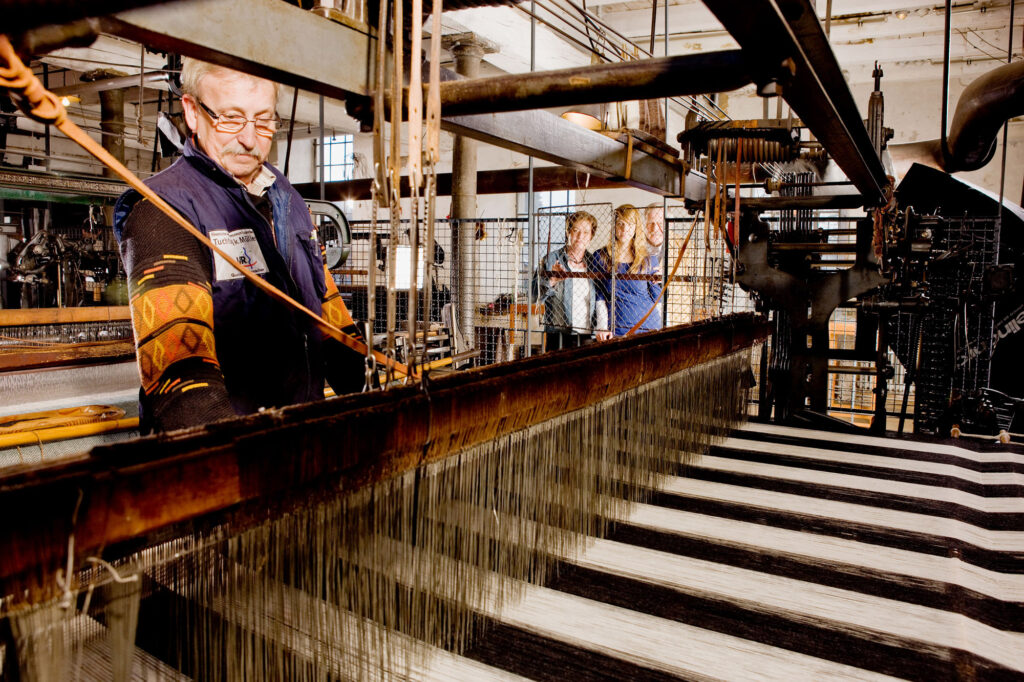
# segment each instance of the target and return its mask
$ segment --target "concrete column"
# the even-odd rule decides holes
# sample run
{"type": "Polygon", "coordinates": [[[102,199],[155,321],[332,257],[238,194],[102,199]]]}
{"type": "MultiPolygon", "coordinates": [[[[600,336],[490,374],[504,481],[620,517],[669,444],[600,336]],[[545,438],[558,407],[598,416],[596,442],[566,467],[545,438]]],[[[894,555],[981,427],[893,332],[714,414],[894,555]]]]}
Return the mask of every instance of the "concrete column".
{"type": "MultiPolygon", "coordinates": [[[[476,301],[474,284],[477,280],[475,252],[475,224],[468,222],[454,222],[452,234],[452,269],[456,276],[452,294],[462,330],[468,339],[473,339],[476,301]]],[[[478,217],[477,200],[477,141],[463,136],[455,136],[453,151],[451,216],[455,219],[472,219],[478,217]]],[[[442,46],[453,54],[456,64],[456,72],[463,77],[472,78],[479,76],[480,65],[483,55],[497,51],[496,45],[471,33],[443,36],[442,46]]]]}
{"type": "MultiPolygon", "coordinates": [[[[125,90],[121,88],[99,91],[101,111],[101,146],[123,165],[125,159],[124,135],[125,125],[124,109],[125,101],[125,90]]],[[[109,78],[126,76],[122,72],[106,69],[97,69],[83,75],[82,80],[90,82],[109,78]]],[[[118,177],[111,169],[104,167],[103,172],[104,177],[118,177]]]]}

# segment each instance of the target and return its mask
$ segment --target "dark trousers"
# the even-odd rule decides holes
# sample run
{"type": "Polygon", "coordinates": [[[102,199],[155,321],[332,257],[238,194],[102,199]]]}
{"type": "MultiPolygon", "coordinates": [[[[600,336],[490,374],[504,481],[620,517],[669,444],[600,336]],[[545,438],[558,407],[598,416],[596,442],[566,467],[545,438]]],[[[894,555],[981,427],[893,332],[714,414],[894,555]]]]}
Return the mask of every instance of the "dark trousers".
{"type": "Polygon", "coordinates": [[[560,332],[544,331],[545,350],[549,352],[554,350],[558,350],[579,347],[588,343],[592,340],[592,334],[581,334],[573,332],[560,332]]]}

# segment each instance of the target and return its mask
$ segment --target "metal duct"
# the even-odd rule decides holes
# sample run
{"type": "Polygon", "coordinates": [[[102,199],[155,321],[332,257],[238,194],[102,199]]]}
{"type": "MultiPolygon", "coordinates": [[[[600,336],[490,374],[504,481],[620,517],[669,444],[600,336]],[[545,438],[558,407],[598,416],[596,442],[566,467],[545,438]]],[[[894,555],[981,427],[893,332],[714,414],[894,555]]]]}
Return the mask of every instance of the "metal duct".
{"type": "Polygon", "coordinates": [[[946,170],[950,172],[976,170],[987,164],[995,154],[997,133],[1006,120],[1024,113],[1024,62],[1017,61],[992,70],[970,83],[959,98],[947,141],[949,155],[946,170]]]}

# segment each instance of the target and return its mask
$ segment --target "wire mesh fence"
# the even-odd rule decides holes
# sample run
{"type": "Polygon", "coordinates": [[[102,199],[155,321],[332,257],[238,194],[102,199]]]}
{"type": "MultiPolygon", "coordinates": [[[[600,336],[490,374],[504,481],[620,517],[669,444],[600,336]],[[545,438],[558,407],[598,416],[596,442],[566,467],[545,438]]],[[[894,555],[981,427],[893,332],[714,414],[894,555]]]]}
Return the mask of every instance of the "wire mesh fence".
{"type": "MultiPolygon", "coordinates": [[[[695,218],[680,205],[670,205],[666,213],[660,202],[644,208],[616,207],[610,203],[585,203],[540,208],[532,216],[462,220],[443,219],[434,222],[433,249],[427,246],[426,223],[420,222],[415,308],[418,329],[427,326],[438,339],[417,340],[417,348],[437,356],[466,356],[475,367],[589,343],[596,340],[712,318],[752,308],[751,300],[735,284],[731,257],[724,234],[695,235],[682,247],[695,218]]],[[[376,221],[352,221],[352,242],[346,259],[331,270],[356,320],[371,321],[376,345],[387,343],[389,331],[396,335],[401,357],[406,358],[413,240],[409,219],[398,220],[396,237],[385,214],[376,221]],[[392,325],[388,324],[390,248],[395,245],[392,325]],[[368,289],[371,268],[376,284],[368,289]]]]}
{"type": "Polygon", "coordinates": [[[753,311],[753,300],[735,282],[735,270],[731,247],[726,233],[715,229],[699,215],[690,213],[682,206],[669,204],[666,214],[667,257],[664,261],[663,275],[668,283],[666,298],[666,320],[669,325],[681,324],[715,318],[736,312],[753,311]],[[675,276],[670,275],[676,259],[680,261],[675,276]],[[680,256],[685,242],[687,246],[680,256]]]}
{"type": "MultiPolygon", "coordinates": [[[[426,245],[426,225],[421,222],[416,294],[417,329],[429,328],[428,338],[417,337],[416,347],[427,362],[458,367],[481,366],[594,342],[598,339],[689,323],[755,309],[754,301],[736,282],[730,226],[717,230],[680,204],[670,203],[624,211],[607,202],[544,207],[529,215],[467,220],[438,219],[434,224],[434,249],[426,245]]],[[[377,223],[372,254],[370,221],[352,221],[352,245],[346,262],[331,271],[356,319],[369,320],[372,298],[374,342],[382,349],[388,341],[387,290],[391,224],[382,216],[377,223]],[[373,295],[368,294],[367,279],[372,266],[376,281],[373,295]]],[[[829,363],[829,414],[866,426],[875,410],[875,367],[871,361],[834,360],[829,363]]],[[[401,220],[395,242],[394,332],[400,358],[408,360],[408,309],[413,241],[408,220],[401,220]]],[[[890,361],[895,370],[886,399],[886,411],[895,418],[904,410],[904,392],[909,390],[905,412],[912,417],[915,404],[913,387],[906,388],[904,367],[890,351],[890,361]]],[[[830,323],[830,347],[850,348],[856,335],[856,311],[840,307],[830,323]]],[[[832,244],[854,241],[848,218],[823,214],[816,217],[832,244]]],[[[824,270],[846,267],[830,254],[822,255],[824,270]]],[[[771,353],[768,347],[755,353],[753,369],[759,382],[760,353],[771,353]]]]}

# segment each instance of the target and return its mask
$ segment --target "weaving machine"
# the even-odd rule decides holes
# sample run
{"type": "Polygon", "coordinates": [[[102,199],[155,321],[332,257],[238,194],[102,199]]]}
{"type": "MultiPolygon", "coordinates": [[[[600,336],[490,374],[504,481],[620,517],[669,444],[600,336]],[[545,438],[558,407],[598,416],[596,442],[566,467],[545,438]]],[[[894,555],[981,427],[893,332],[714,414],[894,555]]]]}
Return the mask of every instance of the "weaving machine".
{"type": "MultiPolygon", "coordinates": [[[[760,319],[740,315],[415,385],[269,412],[192,431],[106,446],[64,462],[12,468],[0,475],[0,518],[0,570],[4,679],[212,679],[495,678],[580,679],[974,677],[1011,678],[1024,673],[1021,632],[1021,454],[930,443],[857,438],[762,424],[733,430],[744,410],[752,345],[767,335],[760,319]]],[[[878,105],[866,131],[808,2],[753,2],[744,15],[729,2],[706,2],[743,49],[488,79],[449,81],[430,101],[445,106],[444,128],[702,206],[705,241],[727,242],[733,273],[719,267],[718,285],[744,283],[775,316],[774,352],[787,362],[774,369],[776,417],[822,400],[827,343],[822,327],[835,306],[884,282],[913,244],[898,229],[891,185],[879,158],[887,138],[878,105]],[[631,132],[601,141],[520,109],[730,89],[753,81],[762,94],[783,93],[817,141],[804,162],[836,161],[858,193],[834,199],[805,195],[809,178],[791,177],[780,197],[740,202],[743,161],[790,161],[801,155],[792,120],[693,128],[693,158],[683,161],[646,146],[631,132]],[[801,269],[831,245],[808,237],[811,208],[852,204],[874,211],[857,229],[854,268],[827,281],[801,269]],[[761,211],[790,210],[794,229],[770,230],[761,211]],[[739,230],[725,239],[730,206],[739,230]],[[896,255],[880,262],[883,245],[896,255]]],[[[376,132],[373,196],[398,230],[401,146],[396,134],[385,164],[384,115],[400,128],[406,98],[410,119],[422,115],[417,68],[404,91],[401,38],[390,55],[361,18],[330,29],[281,2],[210,2],[208,23],[192,14],[141,10],[87,20],[75,30],[108,32],[243,69],[338,98],[376,132]],[[202,30],[244,12],[266,25],[295,27],[310,39],[293,54],[253,54],[249,46],[202,30]],[[367,68],[309,72],[325,44],[341,47],[338,62],[367,68]],[[395,57],[388,89],[383,64],[395,57]]],[[[432,158],[410,153],[411,214],[433,226],[432,158]]],[[[391,300],[385,329],[397,331],[391,300]]]]}
{"type": "Polygon", "coordinates": [[[27,679],[57,679],[96,656],[100,622],[106,626],[114,677],[122,678],[131,662],[138,611],[169,627],[154,640],[174,645],[155,654],[197,679],[317,679],[398,674],[418,658],[400,643],[410,637],[461,651],[469,639],[476,609],[497,607],[527,582],[542,583],[553,558],[572,556],[632,502],[651,496],[661,479],[726,432],[744,410],[750,344],[763,337],[763,326],[749,315],[625,340],[610,348],[590,348],[446,377],[432,384],[287,409],[181,435],[97,448],[88,456],[46,466],[10,469],[0,483],[0,515],[25,519],[2,528],[0,568],[10,631],[5,661],[27,679]]]}
{"type": "Polygon", "coordinates": [[[744,403],[749,344],[764,334],[762,324],[742,316],[455,375],[427,385],[294,407],[185,433],[98,448],[90,455],[42,466],[9,469],[0,480],[0,515],[20,520],[0,527],[5,679],[691,679],[695,677],[789,679],[1010,679],[1023,673],[1020,515],[1024,456],[1020,450],[850,436],[763,424],[728,430],[744,403]]]}

